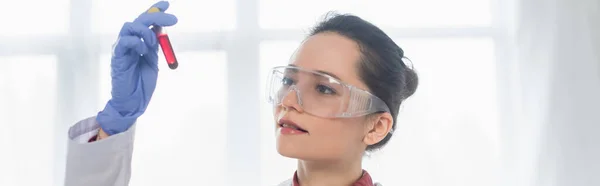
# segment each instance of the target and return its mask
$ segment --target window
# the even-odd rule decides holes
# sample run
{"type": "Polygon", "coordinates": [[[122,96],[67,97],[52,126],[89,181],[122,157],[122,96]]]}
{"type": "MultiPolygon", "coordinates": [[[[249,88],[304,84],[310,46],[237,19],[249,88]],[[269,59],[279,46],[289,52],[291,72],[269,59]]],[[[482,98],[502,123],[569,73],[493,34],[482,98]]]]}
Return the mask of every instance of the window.
{"type": "Polygon", "coordinates": [[[43,185],[53,182],[53,162],[55,137],[53,124],[55,120],[55,112],[58,108],[56,100],[57,74],[56,62],[57,58],[51,55],[40,55],[38,56],[0,56],[0,63],[2,67],[0,71],[0,128],[0,147],[1,151],[0,158],[0,185],[43,185]],[[35,179],[31,179],[31,175],[35,175],[35,179]]]}
{"type": "MultiPolygon", "coordinates": [[[[224,168],[227,163],[226,158],[227,113],[226,58],[225,53],[221,51],[204,51],[202,52],[181,52],[177,53],[180,64],[178,69],[172,70],[167,67],[163,56],[159,56],[159,77],[154,95],[146,113],[137,120],[140,124],[136,126],[136,136],[132,178],[132,185],[218,185],[224,182],[226,173],[224,168]],[[198,174],[202,170],[211,170],[201,172],[204,174],[198,174]]],[[[110,55],[106,54],[102,59],[102,87],[101,106],[105,105],[110,96],[110,55]]]]}
{"type": "Polygon", "coordinates": [[[0,29],[0,36],[33,35],[42,35],[63,34],[67,33],[69,17],[69,1],[67,0],[46,1],[36,0],[26,0],[12,1],[8,0],[6,1],[2,1],[3,9],[0,13],[0,17],[3,17],[2,24],[6,26],[7,28],[0,29]],[[33,3],[36,6],[32,6],[33,3]]]}
{"type": "Polygon", "coordinates": [[[304,29],[310,27],[324,15],[327,11],[337,11],[341,13],[352,13],[383,27],[400,27],[409,28],[432,27],[463,26],[491,26],[491,5],[489,0],[454,0],[450,1],[440,0],[402,0],[398,1],[378,0],[365,1],[361,0],[334,0],[322,1],[318,0],[290,1],[268,0],[260,0],[260,24],[262,28],[273,29],[304,29]]]}
{"type": "MultiPolygon", "coordinates": [[[[280,1],[276,0],[172,0],[168,13],[176,14],[180,20],[176,26],[168,28],[180,63],[178,70],[168,70],[161,53],[159,82],[147,112],[140,119],[137,128],[131,185],[275,185],[291,176],[296,168],[296,160],[281,157],[276,151],[271,106],[265,102],[266,75],[271,67],[286,64],[303,37],[303,33],[330,10],[355,14],[378,25],[400,45],[414,64],[420,76],[420,85],[416,95],[404,104],[399,115],[396,135],[382,151],[365,158],[364,168],[385,185],[488,185],[496,180],[499,153],[496,71],[500,64],[495,57],[509,47],[498,41],[498,16],[492,8],[499,0],[403,0],[395,1],[373,0],[280,1]],[[260,132],[246,132],[253,126],[260,126],[260,132]]],[[[0,30],[0,37],[8,41],[0,43],[0,125],[0,148],[9,150],[0,156],[0,185],[63,185],[64,165],[66,129],[78,120],[94,115],[103,108],[110,97],[110,49],[123,23],[133,20],[156,0],[126,0],[58,1],[24,0],[10,2],[0,16],[21,18],[2,20],[12,28],[0,30]]]]}
{"type": "MultiPolygon", "coordinates": [[[[166,13],[173,13],[178,17],[178,21],[177,25],[168,29],[168,33],[187,33],[217,31],[225,31],[234,29],[235,25],[235,0],[220,0],[217,4],[209,0],[178,0],[176,1],[170,1],[170,6],[166,13]],[[216,20],[213,15],[219,15],[216,20]]],[[[135,1],[131,0],[127,1],[119,0],[93,0],[93,20],[92,29],[94,33],[111,34],[117,34],[124,22],[131,22],[142,12],[146,10],[149,6],[158,1],[148,0],[135,1]]]]}

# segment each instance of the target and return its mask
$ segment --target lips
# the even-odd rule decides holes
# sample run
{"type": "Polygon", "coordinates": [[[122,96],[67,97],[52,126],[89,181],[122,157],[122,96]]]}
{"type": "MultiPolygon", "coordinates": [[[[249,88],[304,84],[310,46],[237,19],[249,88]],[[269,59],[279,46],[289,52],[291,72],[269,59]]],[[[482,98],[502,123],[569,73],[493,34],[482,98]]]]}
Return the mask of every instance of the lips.
{"type": "Polygon", "coordinates": [[[289,120],[284,119],[280,119],[278,122],[278,125],[283,128],[288,128],[296,130],[303,132],[308,133],[308,131],[300,127],[300,126],[293,122],[289,120]]]}

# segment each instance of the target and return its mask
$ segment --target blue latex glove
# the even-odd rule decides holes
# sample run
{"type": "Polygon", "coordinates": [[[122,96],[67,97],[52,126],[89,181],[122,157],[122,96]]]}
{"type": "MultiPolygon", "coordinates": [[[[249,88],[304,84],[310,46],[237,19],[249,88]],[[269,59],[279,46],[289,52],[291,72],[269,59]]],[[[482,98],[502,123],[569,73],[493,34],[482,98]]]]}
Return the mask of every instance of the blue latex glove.
{"type": "Polygon", "coordinates": [[[152,25],[161,26],[171,26],[177,23],[177,18],[173,15],[163,12],[169,7],[169,3],[165,1],[161,1],[151,6],[160,9],[160,12],[150,13],[143,13],[136,19],[132,22],[125,23],[120,31],[119,38],[114,46],[111,61],[112,91],[111,90],[112,97],[108,102],[103,110],[98,113],[96,119],[101,127],[107,134],[111,135],[126,131],[134,124],[138,117],[144,113],[148,105],[156,86],[158,71],[158,45],[156,34],[148,27],[152,25]]]}

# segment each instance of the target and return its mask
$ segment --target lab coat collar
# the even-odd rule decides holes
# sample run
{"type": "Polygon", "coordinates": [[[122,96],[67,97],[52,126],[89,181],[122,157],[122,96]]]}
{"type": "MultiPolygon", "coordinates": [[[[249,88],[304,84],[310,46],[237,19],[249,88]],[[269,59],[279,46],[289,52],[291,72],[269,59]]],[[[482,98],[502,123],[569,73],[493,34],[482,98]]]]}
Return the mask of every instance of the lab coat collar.
{"type": "MultiPolygon", "coordinates": [[[[367,171],[363,170],[363,174],[361,178],[355,182],[352,186],[374,186],[374,184],[371,177],[367,171]]],[[[292,185],[293,186],[300,186],[297,175],[297,170],[294,174],[292,185]]]]}

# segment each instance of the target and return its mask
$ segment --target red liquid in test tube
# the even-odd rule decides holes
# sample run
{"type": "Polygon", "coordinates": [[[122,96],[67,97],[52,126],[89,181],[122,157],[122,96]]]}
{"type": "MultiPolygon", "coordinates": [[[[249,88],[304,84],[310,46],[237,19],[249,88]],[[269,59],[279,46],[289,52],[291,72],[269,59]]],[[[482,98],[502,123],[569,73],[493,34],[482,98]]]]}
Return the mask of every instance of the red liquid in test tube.
{"type": "Polygon", "coordinates": [[[169,68],[174,69],[178,68],[178,62],[175,55],[173,48],[170,41],[169,37],[164,28],[157,26],[153,26],[152,29],[156,34],[157,38],[162,50],[169,68]]]}

